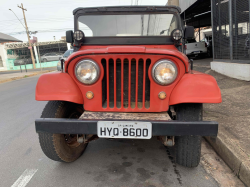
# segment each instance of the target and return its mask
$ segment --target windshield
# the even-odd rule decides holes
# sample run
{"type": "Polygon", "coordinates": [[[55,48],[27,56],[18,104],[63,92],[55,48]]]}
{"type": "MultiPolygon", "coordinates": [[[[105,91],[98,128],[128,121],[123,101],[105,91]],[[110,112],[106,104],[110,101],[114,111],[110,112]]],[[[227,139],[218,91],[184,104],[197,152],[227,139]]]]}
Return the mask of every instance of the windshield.
{"type": "Polygon", "coordinates": [[[122,15],[84,15],[78,17],[78,29],[83,31],[86,37],[97,37],[132,36],[170,36],[172,31],[178,27],[178,20],[175,14],[148,14],[122,15]]]}

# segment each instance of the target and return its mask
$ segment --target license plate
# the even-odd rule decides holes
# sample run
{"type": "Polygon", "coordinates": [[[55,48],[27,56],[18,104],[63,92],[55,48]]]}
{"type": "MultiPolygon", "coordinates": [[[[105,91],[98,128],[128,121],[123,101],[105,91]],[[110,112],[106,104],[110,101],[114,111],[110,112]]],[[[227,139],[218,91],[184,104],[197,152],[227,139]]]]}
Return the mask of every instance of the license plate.
{"type": "Polygon", "coordinates": [[[195,51],[192,53],[196,54],[200,53],[200,51],[195,51]]]}
{"type": "Polygon", "coordinates": [[[138,139],[150,139],[152,136],[152,124],[149,122],[136,122],[118,121],[98,121],[97,126],[97,131],[98,137],[103,138],[119,138],[138,139]]]}

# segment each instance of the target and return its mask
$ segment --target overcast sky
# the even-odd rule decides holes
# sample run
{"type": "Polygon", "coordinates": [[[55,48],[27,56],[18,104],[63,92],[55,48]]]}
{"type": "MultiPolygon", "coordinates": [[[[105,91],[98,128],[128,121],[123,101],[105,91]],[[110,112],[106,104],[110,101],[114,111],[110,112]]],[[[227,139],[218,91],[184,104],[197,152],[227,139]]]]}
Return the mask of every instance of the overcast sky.
{"type": "Polygon", "coordinates": [[[21,9],[16,6],[22,3],[27,10],[25,12],[29,31],[38,31],[37,35],[31,35],[38,37],[38,41],[49,41],[54,40],[54,35],[57,41],[63,36],[65,36],[65,30],[73,30],[73,16],[72,12],[75,8],[82,7],[108,6],[131,5],[132,2],[134,6],[137,1],[139,5],[166,5],[168,0],[71,0],[6,0],[0,0],[0,32],[8,34],[14,37],[23,41],[27,41],[27,36],[24,32],[25,30],[21,23],[17,19],[13,13],[8,9],[12,9],[24,25],[23,15],[21,9]]]}

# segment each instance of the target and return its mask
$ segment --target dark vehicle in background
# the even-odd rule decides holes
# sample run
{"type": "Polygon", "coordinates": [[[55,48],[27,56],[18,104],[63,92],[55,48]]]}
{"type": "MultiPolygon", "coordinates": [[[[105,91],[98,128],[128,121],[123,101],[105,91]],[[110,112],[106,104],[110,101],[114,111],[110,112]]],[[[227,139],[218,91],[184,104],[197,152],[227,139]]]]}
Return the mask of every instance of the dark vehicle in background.
{"type": "Polygon", "coordinates": [[[202,40],[201,41],[201,42],[205,42],[207,47],[207,57],[210,57],[208,58],[213,57],[212,41],[212,36],[207,36],[202,40]]]}
{"type": "Polygon", "coordinates": [[[57,70],[60,71],[61,71],[61,59],[64,63],[66,61],[70,54],[71,55],[73,53],[73,49],[70,49],[68,50],[64,53],[62,58],[61,58],[57,64],[57,70]]]}
{"type": "Polygon", "coordinates": [[[14,66],[18,66],[26,64],[25,63],[25,56],[20,56],[16,58],[14,62],[14,66]]]}
{"type": "MultiPolygon", "coordinates": [[[[17,57],[14,62],[14,66],[26,65],[24,64],[28,65],[26,64],[32,64],[32,61],[31,56],[19,56],[21,57],[17,57]]],[[[35,62],[36,64],[36,60],[35,58],[35,62]]]]}
{"type": "Polygon", "coordinates": [[[47,53],[41,56],[41,58],[42,62],[55,61],[60,60],[62,57],[62,55],[57,53],[51,52],[53,53],[47,53]]]}

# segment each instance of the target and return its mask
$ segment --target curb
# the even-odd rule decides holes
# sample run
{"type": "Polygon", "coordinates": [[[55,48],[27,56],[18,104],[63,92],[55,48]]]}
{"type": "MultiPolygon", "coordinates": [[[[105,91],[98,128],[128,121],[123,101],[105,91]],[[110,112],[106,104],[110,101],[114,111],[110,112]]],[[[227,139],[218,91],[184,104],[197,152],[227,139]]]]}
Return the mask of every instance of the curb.
{"type": "Polygon", "coordinates": [[[226,163],[233,171],[238,178],[247,186],[250,186],[250,161],[247,155],[245,154],[244,153],[240,147],[236,146],[225,133],[221,132],[219,132],[219,134],[217,138],[211,137],[205,137],[205,138],[226,163]]]}
{"type": "Polygon", "coordinates": [[[25,78],[35,76],[37,75],[46,73],[54,71],[55,70],[47,70],[45,71],[40,72],[42,71],[38,72],[37,72],[30,74],[26,75],[28,74],[25,75],[25,74],[21,76],[17,77],[9,78],[2,80],[0,80],[0,84],[3,83],[10,82],[15,80],[19,80],[25,78]]]}

